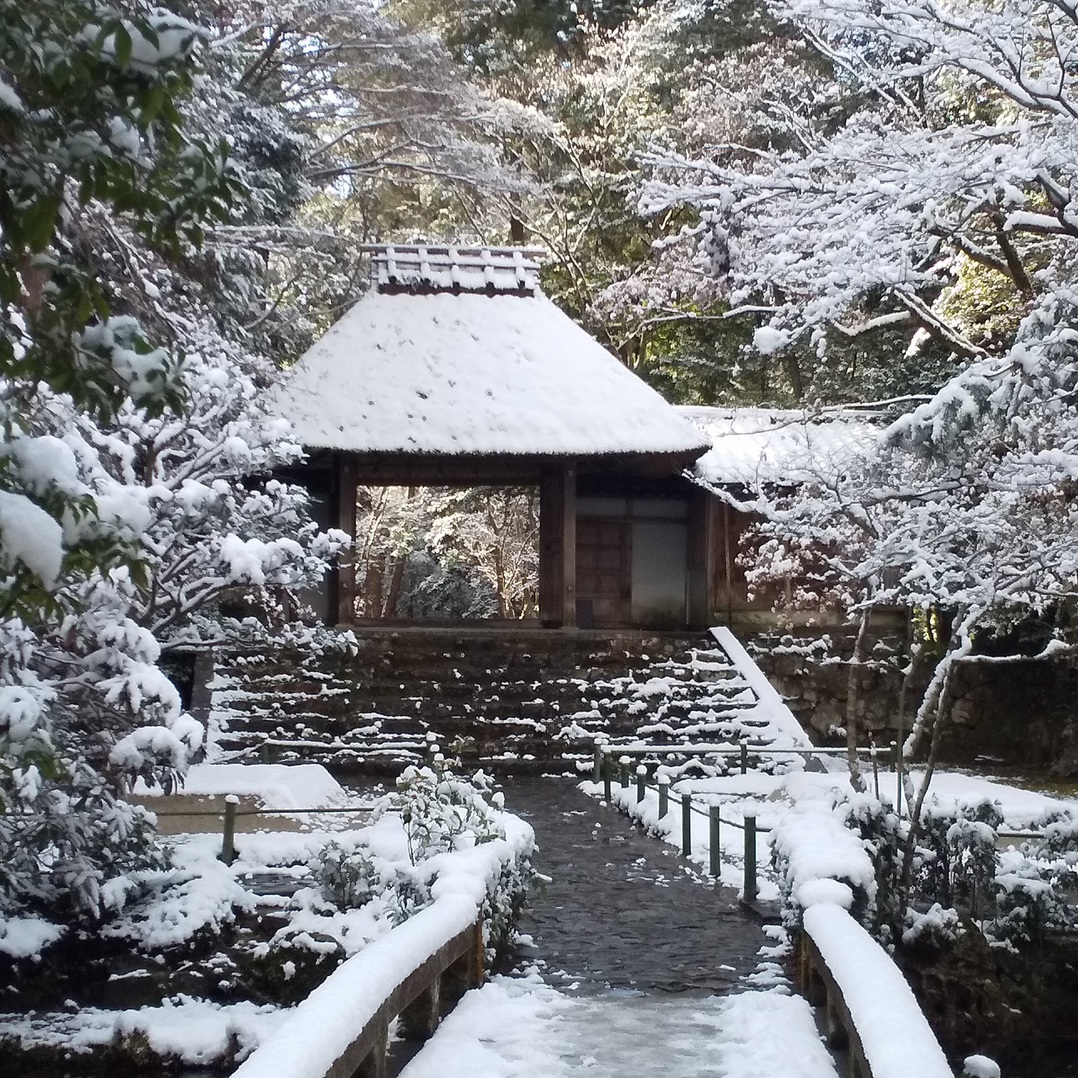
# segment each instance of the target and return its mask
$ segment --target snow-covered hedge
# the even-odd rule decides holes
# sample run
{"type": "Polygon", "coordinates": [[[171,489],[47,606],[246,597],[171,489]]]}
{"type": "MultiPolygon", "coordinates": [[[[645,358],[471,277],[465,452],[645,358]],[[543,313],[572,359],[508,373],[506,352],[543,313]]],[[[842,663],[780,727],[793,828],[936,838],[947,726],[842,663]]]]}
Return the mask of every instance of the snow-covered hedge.
{"type": "Polygon", "coordinates": [[[803,911],[815,903],[825,901],[850,911],[858,918],[863,918],[874,905],[877,889],[875,870],[864,841],[846,824],[848,804],[834,808],[817,800],[797,804],[780,821],[773,834],[773,856],[780,873],[780,890],[786,921],[798,922],[803,911]]]}

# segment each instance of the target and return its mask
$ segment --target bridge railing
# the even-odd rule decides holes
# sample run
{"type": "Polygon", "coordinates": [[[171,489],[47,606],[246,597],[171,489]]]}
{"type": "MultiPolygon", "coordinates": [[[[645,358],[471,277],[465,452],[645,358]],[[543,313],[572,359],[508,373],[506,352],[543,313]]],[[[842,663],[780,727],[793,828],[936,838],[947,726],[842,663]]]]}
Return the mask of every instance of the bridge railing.
{"type": "MultiPolygon", "coordinates": [[[[744,878],[742,900],[748,903],[754,902],[758,894],[757,855],[758,838],[771,832],[757,827],[755,812],[749,806],[743,809],[743,822],[722,818],[719,804],[699,801],[689,792],[682,792],[679,802],[681,821],[681,853],[688,858],[692,852],[692,817],[696,815],[708,820],[709,874],[718,878],[721,872],[722,853],[721,842],[721,827],[732,827],[742,831],[744,836],[743,856],[744,878]]],[[[669,776],[661,774],[649,782],[647,768],[642,764],[637,766],[635,778],[635,804],[641,804],[649,790],[655,790],[658,800],[658,821],[664,821],[672,811],[669,776]]],[[[613,782],[611,760],[602,767],[605,800],[612,804],[613,782]]],[[[630,760],[627,755],[618,760],[620,788],[627,789],[630,785],[630,760]]]]}
{"type": "MultiPolygon", "coordinates": [[[[596,738],[593,742],[593,781],[600,781],[606,761],[615,756],[677,755],[696,758],[717,757],[736,757],[741,774],[747,773],[751,758],[800,756],[805,757],[847,757],[848,748],[807,746],[802,747],[778,748],[766,745],[752,745],[746,737],[736,744],[726,743],[711,743],[653,744],[641,741],[637,742],[614,743],[596,738]]],[[[854,749],[858,758],[871,761],[876,795],[879,798],[879,772],[881,763],[898,771],[897,742],[891,742],[888,748],[874,745],[854,749]]]]}
{"type": "Polygon", "coordinates": [[[817,903],[804,911],[798,967],[799,989],[811,1004],[824,1007],[828,1045],[848,1050],[850,1078],[953,1078],[951,1068],[908,983],[890,956],[847,911],[836,905],[817,903]]]}
{"type": "Polygon", "coordinates": [[[389,1024],[400,1016],[406,1036],[424,1038],[433,1033],[442,1013],[468,989],[480,985],[485,977],[482,924],[475,902],[459,894],[446,894],[344,962],[282,1021],[281,1025],[233,1073],[233,1078],[385,1078],[389,1024]]]}

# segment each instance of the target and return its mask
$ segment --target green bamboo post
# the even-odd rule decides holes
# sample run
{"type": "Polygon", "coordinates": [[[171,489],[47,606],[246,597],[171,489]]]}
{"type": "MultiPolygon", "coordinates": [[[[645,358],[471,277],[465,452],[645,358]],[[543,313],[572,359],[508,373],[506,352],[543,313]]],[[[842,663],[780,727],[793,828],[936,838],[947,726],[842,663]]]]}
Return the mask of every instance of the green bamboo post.
{"type": "Polygon", "coordinates": [[[228,866],[234,862],[236,854],[234,841],[237,809],[239,799],[235,794],[230,794],[225,797],[222,848],[220,856],[220,860],[228,866]]]}
{"type": "Polygon", "coordinates": [[[747,904],[755,901],[758,894],[756,854],[756,815],[754,809],[746,809],[744,815],[744,834],[745,838],[744,861],[744,876],[743,899],[747,904]]]}
{"type": "Polygon", "coordinates": [[[612,798],[612,777],[613,761],[609,755],[604,755],[603,760],[603,770],[604,800],[609,804],[612,798]]]}
{"type": "Polygon", "coordinates": [[[711,875],[717,879],[721,874],[720,821],[719,805],[709,805],[709,870],[711,875]]]}
{"type": "Polygon", "coordinates": [[[620,784],[623,789],[628,788],[629,784],[629,770],[631,761],[629,756],[624,755],[619,758],[620,772],[620,784]]]}
{"type": "Polygon", "coordinates": [[[600,781],[602,773],[602,765],[603,759],[602,742],[598,740],[594,741],[593,758],[593,781],[597,783],[600,781]]]}
{"type": "Polygon", "coordinates": [[[657,776],[659,807],[658,809],[659,819],[664,819],[669,810],[669,790],[670,780],[668,775],[661,774],[657,776]]]}
{"type": "Polygon", "coordinates": [[[748,767],[748,745],[746,739],[742,739],[740,745],[740,773],[744,775],[747,773],[748,767]]]}
{"type": "Polygon", "coordinates": [[[895,810],[898,815],[901,816],[903,790],[901,748],[899,742],[893,741],[890,746],[894,752],[896,779],[896,793],[895,810]]]}
{"type": "Polygon", "coordinates": [[[872,742],[870,753],[872,762],[875,795],[877,802],[880,797],[879,775],[877,754],[877,746],[872,742]]]}
{"type": "Polygon", "coordinates": [[[644,764],[640,764],[636,769],[636,801],[638,805],[643,801],[645,793],[647,769],[644,764]]]}
{"type": "Polygon", "coordinates": [[[691,815],[692,809],[691,798],[691,794],[686,792],[682,794],[681,802],[682,806],[682,854],[686,857],[690,857],[692,848],[691,839],[691,815]]]}

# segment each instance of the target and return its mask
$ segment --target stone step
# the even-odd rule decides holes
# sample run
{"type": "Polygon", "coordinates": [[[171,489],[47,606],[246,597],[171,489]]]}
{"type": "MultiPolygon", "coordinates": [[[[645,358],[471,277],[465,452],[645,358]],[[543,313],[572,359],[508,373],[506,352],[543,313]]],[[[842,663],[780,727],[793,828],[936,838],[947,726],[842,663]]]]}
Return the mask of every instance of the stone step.
{"type": "Polygon", "coordinates": [[[429,731],[445,746],[459,740],[469,763],[495,763],[503,770],[512,763],[562,764],[586,758],[591,749],[572,742],[573,737],[647,738],[682,743],[703,737],[738,738],[766,733],[767,720],[751,714],[757,698],[723,651],[698,635],[515,633],[411,630],[360,634],[356,653],[282,651],[221,656],[215,681],[214,709],[226,727],[217,740],[227,751],[257,752],[260,741],[299,742],[297,746],[275,748],[280,755],[382,767],[391,759],[413,761],[422,755],[429,731]]]}

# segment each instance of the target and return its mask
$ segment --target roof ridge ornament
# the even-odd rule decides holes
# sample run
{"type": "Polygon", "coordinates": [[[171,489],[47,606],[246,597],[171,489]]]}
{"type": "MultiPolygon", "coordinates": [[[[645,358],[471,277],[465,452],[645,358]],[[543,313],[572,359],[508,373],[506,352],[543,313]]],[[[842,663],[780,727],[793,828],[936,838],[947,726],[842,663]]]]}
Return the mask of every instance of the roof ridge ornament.
{"type": "Polygon", "coordinates": [[[484,293],[488,295],[534,296],[539,288],[538,275],[541,261],[548,253],[542,248],[513,246],[497,247],[464,247],[453,245],[416,245],[378,244],[363,247],[370,255],[372,284],[376,292],[390,294],[484,293]]]}

